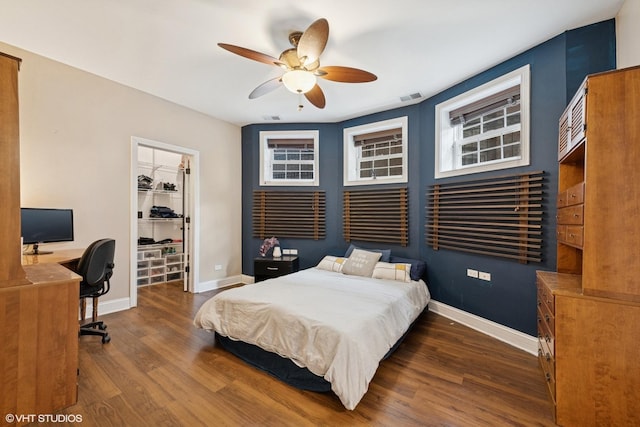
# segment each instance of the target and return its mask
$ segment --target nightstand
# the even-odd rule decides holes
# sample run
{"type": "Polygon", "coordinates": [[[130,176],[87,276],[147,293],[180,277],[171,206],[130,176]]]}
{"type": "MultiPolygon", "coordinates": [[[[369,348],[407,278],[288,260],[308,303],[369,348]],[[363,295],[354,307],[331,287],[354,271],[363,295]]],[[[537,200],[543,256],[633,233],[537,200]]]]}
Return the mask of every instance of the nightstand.
{"type": "Polygon", "coordinates": [[[254,259],[254,280],[257,282],[299,271],[299,260],[297,256],[288,256],[286,255],[279,258],[267,257],[258,257],[254,259]]]}

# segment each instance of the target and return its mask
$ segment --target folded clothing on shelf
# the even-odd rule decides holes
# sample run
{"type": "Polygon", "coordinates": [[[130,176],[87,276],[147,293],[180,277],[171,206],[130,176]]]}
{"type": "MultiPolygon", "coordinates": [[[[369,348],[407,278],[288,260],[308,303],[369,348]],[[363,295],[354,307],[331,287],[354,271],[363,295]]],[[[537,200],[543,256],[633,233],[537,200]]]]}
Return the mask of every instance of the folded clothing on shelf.
{"type": "Polygon", "coordinates": [[[182,216],[172,211],[174,210],[170,208],[165,206],[153,206],[150,210],[150,218],[179,218],[182,216]]]}

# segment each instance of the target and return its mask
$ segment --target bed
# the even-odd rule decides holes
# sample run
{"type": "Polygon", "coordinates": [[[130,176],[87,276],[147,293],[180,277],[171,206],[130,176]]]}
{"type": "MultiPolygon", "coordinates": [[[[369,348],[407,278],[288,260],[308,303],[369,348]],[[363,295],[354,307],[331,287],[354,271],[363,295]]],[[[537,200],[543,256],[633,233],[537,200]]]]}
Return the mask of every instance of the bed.
{"type": "Polygon", "coordinates": [[[317,266],[284,276],[220,292],[201,306],[194,319],[195,326],[214,332],[223,346],[250,363],[266,370],[292,385],[318,391],[331,388],[347,409],[354,409],[366,392],[381,360],[388,355],[428,304],[430,295],[421,270],[416,270],[418,261],[396,262],[388,257],[380,262],[381,253],[355,249],[346,257],[325,257],[317,266]]]}

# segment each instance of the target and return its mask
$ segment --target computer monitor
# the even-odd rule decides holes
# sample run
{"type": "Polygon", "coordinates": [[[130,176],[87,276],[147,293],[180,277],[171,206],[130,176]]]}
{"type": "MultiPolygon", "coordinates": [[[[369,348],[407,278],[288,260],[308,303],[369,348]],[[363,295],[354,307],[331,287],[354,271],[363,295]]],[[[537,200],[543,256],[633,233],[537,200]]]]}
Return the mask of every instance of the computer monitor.
{"type": "Polygon", "coordinates": [[[38,247],[39,243],[45,243],[74,241],[73,213],[72,209],[31,208],[21,208],[21,233],[23,240],[23,244],[33,244],[33,251],[27,253],[33,255],[53,253],[50,251],[40,251],[38,247]]]}

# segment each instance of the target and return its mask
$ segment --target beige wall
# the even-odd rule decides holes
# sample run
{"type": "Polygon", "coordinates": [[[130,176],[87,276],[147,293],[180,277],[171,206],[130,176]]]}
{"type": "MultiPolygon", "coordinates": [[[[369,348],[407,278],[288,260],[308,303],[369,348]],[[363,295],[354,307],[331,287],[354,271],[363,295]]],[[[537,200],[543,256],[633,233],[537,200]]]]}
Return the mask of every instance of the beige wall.
{"type": "Polygon", "coordinates": [[[632,66],[640,65],[640,27],[638,24],[640,21],[640,0],[626,0],[616,17],[617,61],[618,68],[624,68],[632,66]]]}
{"type": "Polygon", "coordinates": [[[103,298],[104,302],[116,300],[126,301],[130,291],[130,268],[137,268],[130,260],[131,140],[134,136],[197,150],[200,154],[200,215],[201,237],[199,282],[214,282],[241,275],[241,132],[239,127],[199,113],[97,76],[1,43],[0,50],[23,59],[19,76],[21,151],[21,190],[22,206],[74,208],[76,242],[46,246],[50,248],[82,247],[99,238],[112,237],[116,239],[116,260],[111,292],[103,298]],[[222,271],[214,271],[214,264],[223,265],[222,271]]]}

